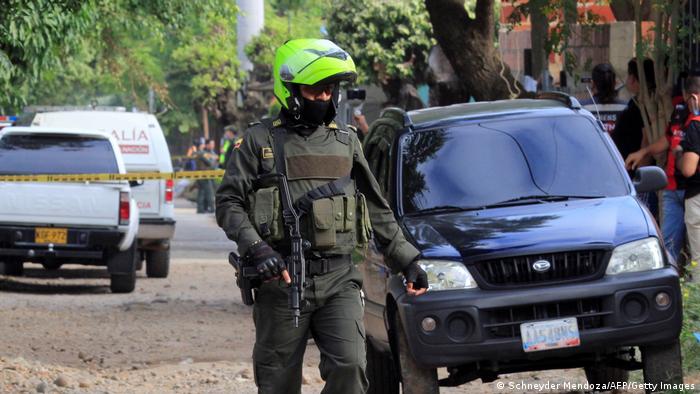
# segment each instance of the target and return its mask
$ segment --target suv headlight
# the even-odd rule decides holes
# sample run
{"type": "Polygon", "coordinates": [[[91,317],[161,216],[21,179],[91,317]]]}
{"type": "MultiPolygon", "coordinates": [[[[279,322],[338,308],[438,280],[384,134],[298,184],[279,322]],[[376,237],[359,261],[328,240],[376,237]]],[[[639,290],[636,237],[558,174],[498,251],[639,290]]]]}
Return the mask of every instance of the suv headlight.
{"type": "Polygon", "coordinates": [[[658,239],[653,237],[632,242],[618,246],[614,249],[606,270],[606,275],[614,275],[622,273],[646,271],[663,268],[664,264],[661,246],[658,239]]]}
{"type": "Polygon", "coordinates": [[[429,290],[433,291],[442,290],[477,288],[478,286],[476,282],[471,275],[464,264],[460,262],[456,262],[440,260],[419,260],[418,263],[427,274],[429,285],[429,290]]]}

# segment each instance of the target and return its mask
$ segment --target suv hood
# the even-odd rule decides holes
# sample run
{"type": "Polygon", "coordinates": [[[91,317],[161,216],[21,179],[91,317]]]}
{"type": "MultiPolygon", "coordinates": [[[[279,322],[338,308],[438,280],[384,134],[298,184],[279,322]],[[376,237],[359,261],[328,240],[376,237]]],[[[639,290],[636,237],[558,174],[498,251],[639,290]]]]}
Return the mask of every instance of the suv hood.
{"type": "Polygon", "coordinates": [[[580,249],[595,245],[612,247],[649,236],[650,232],[645,213],[635,198],[630,196],[621,197],[555,202],[462,212],[411,217],[404,217],[403,224],[425,257],[449,257],[475,261],[481,256],[493,253],[516,255],[558,250],[580,249]]]}

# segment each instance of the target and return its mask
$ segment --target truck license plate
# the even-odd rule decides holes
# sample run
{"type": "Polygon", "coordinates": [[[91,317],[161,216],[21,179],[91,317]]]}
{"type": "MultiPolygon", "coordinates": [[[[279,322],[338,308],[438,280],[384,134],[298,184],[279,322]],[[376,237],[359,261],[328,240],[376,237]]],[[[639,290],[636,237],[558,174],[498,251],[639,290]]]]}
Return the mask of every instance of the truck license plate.
{"type": "Polygon", "coordinates": [[[35,242],[42,244],[67,244],[67,229],[63,228],[35,228],[35,242]]]}
{"type": "Polygon", "coordinates": [[[576,318],[566,318],[555,320],[521,323],[521,335],[524,352],[532,352],[553,349],[580,346],[580,338],[576,318]]]}

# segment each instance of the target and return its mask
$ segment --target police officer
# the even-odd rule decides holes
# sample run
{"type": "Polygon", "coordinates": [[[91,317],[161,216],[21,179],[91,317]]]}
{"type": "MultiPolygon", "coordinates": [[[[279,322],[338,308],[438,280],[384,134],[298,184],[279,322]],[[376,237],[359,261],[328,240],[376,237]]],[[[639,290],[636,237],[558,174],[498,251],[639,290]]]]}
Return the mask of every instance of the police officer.
{"type": "Polygon", "coordinates": [[[253,316],[256,329],[256,341],[253,352],[255,380],[260,393],[300,393],[303,356],[309,334],[313,337],[321,353],[320,373],[326,384],[323,393],[364,393],[367,389],[363,315],[363,305],[360,297],[361,275],[352,264],[350,254],[358,243],[366,243],[371,235],[370,221],[376,243],[382,248],[392,269],[406,275],[408,294],[417,295],[427,291],[427,275],[415,261],[419,253],[405,238],[369,169],[356,134],[332,123],[337,111],[340,81],[354,81],[356,74],[354,63],[346,52],[328,40],[314,39],[290,40],[277,49],[274,67],[274,93],[282,108],[277,118],[267,124],[257,124],[247,129],[241,142],[235,145],[222,183],[216,194],[217,221],[229,238],[237,242],[240,255],[253,262],[264,281],[257,290],[253,316]],[[261,182],[260,174],[286,172],[292,197],[302,213],[302,234],[312,245],[305,253],[307,264],[307,285],[304,295],[307,301],[302,310],[298,329],[292,326],[292,312],[288,306],[288,285],[290,281],[283,256],[289,254],[289,244],[281,217],[279,192],[275,182],[261,182]],[[276,128],[284,128],[283,153],[274,147],[279,134],[270,131],[276,128]],[[330,181],[343,191],[341,195],[320,192],[330,181]]]}

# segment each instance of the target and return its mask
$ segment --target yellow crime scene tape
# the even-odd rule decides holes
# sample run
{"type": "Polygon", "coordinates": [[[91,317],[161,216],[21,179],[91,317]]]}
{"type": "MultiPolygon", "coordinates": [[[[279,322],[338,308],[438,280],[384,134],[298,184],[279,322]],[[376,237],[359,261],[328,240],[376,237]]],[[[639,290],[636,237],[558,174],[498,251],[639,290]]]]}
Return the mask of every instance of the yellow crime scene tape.
{"type": "Polygon", "coordinates": [[[217,179],[223,177],[225,170],[205,170],[203,171],[182,171],[166,173],[156,172],[135,172],[124,174],[43,174],[21,175],[0,175],[0,182],[77,182],[100,181],[113,181],[164,180],[195,179],[217,179]]]}

